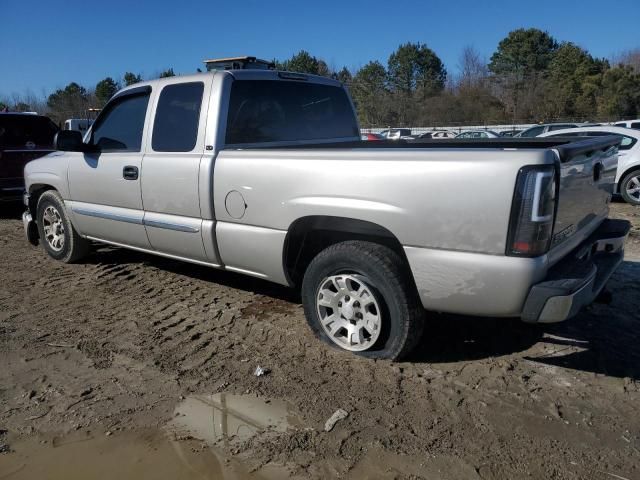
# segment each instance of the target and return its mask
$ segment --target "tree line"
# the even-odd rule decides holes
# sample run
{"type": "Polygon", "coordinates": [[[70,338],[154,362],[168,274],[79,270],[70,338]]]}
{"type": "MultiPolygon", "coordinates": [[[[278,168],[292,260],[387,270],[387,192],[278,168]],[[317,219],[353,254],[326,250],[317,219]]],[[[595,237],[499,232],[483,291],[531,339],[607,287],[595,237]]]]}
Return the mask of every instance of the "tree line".
{"type": "MultiPolygon", "coordinates": [[[[450,73],[436,53],[425,44],[409,42],[401,45],[390,55],[385,65],[376,59],[353,71],[346,67],[332,68],[323,60],[303,50],[285,60],[273,59],[277,69],[325,76],[338,79],[350,88],[362,127],[399,126],[476,125],[499,123],[511,124],[556,121],[606,121],[640,116],[640,48],[618,54],[610,59],[595,58],[586,50],[571,42],[560,42],[547,32],[532,28],[512,30],[498,45],[488,61],[471,46],[464,48],[458,61],[456,74],[450,73]]],[[[74,116],[80,116],[90,108],[101,108],[119,88],[142,80],[140,75],[127,72],[119,82],[108,76],[89,90],[74,82],[44,98],[13,98],[13,109],[44,111],[57,121],[74,116]]],[[[174,71],[170,68],[155,75],[161,77],[174,76],[174,71]]]]}

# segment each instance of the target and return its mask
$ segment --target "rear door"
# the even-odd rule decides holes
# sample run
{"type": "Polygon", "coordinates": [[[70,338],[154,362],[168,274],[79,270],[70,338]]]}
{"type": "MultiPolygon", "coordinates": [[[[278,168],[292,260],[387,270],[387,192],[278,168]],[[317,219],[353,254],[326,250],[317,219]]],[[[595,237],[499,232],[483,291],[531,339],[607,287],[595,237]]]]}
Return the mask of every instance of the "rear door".
{"type": "Polygon", "coordinates": [[[208,103],[213,76],[203,76],[201,80],[166,84],[158,92],[147,150],[143,163],[142,197],[145,211],[144,222],[151,246],[157,251],[192,260],[215,264],[219,263],[215,248],[215,220],[203,220],[199,201],[209,202],[212,192],[205,192],[206,198],[201,199],[199,193],[200,165],[205,154],[211,156],[214,152],[206,150],[204,143],[208,103]]]}
{"type": "Polygon", "coordinates": [[[144,86],[122,92],[109,102],[94,124],[89,142],[101,148],[98,153],[76,153],[70,158],[68,173],[71,202],[69,202],[77,227],[82,234],[101,240],[142,248],[150,248],[143,223],[143,211],[140,182],[143,153],[143,140],[147,134],[147,117],[150,113],[151,86],[144,86]]]}

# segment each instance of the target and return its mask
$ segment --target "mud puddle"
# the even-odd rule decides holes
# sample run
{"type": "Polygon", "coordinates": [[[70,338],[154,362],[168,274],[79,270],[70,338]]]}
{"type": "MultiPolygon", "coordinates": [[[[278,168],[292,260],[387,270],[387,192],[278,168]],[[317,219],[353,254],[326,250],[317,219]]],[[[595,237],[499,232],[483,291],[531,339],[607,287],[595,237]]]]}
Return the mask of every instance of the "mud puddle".
{"type": "Polygon", "coordinates": [[[175,417],[166,427],[168,431],[178,434],[186,434],[212,445],[222,442],[227,445],[237,442],[247,440],[256,435],[267,431],[282,432],[302,428],[302,423],[295,415],[285,401],[274,399],[266,399],[250,395],[239,395],[224,393],[220,393],[212,395],[199,395],[188,397],[175,408],[175,417]]]}
{"type": "Polygon", "coordinates": [[[239,479],[272,479],[289,477],[289,471],[282,465],[267,464],[257,470],[223,454],[220,447],[246,440],[256,435],[268,432],[283,432],[303,426],[285,402],[246,395],[221,394],[189,396],[175,408],[175,417],[162,429],[132,432],[103,433],[79,432],[59,437],[35,437],[9,444],[11,452],[0,456],[0,479],[48,479],[52,480],[97,479],[138,479],[143,478],[166,479],[239,479]]]}

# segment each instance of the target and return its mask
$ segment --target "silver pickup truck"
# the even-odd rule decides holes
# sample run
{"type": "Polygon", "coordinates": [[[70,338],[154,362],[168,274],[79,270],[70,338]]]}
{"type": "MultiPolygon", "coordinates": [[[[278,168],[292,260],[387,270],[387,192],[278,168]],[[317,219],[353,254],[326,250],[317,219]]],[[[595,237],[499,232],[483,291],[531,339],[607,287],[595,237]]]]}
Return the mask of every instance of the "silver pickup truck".
{"type": "Polygon", "coordinates": [[[306,318],[314,333],[331,345],[369,357],[398,359],[409,354],[428,324],[426,311],[451,312],[465,315],[519,317],[528,322],[555,322],[567,319],[595,299],[622,258],[629,223],[607,219],[616,167],[619,136],[588,139],[519,139],[362,142],[353,106],[344,85],[330,79],[287,72],[238,70],[152,80],[126,88],[112,98],[83,139],[77,131],[60,132],[56,140],[56,152],[27,164],[24,224],[28,240],[37,245],[39,239],[49,256],[66,263],[80,260],[95,242],[123,247],[300,287],[306,318]]]}

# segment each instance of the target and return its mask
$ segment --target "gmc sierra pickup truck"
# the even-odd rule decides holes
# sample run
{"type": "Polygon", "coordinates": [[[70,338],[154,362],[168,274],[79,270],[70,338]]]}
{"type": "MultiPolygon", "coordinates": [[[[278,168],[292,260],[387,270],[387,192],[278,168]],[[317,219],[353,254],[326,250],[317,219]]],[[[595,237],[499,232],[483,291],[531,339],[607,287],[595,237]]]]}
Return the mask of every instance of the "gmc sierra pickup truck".
{"type": "Polygon", "coordinates": [[[372,358],[401,358],[411,352],[428,324],[426,310],[482,316],[519,317],[528,322],[562,322],[593,301],[622,259],[629,223],[607,219],[616,167],[619,136],[588,139],[515,139],[363,142],[348,91],[338,81],[303,74],[262,70],[236,70],[160,79],[130,86],[113,96],[82,140],[78,132],[64,131],[57,135],[56,152],[27,164],[24,223],[27,237],[35,245],[40,240],[48,255],[65,263],[81,260],[95,241],[257,277],[285,285],[300,287],[306,318],[314,334],[331,345],[372,358]]]}

